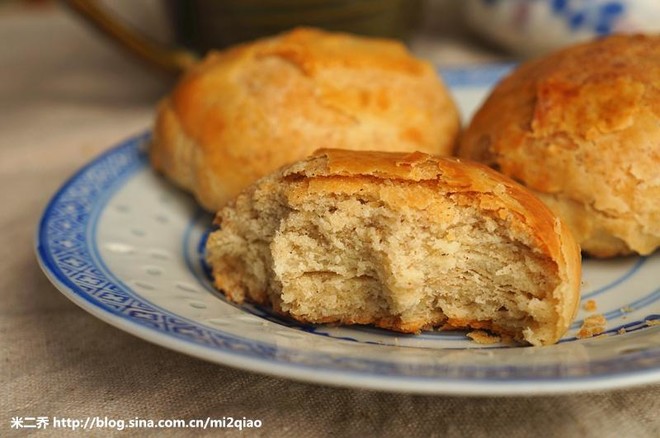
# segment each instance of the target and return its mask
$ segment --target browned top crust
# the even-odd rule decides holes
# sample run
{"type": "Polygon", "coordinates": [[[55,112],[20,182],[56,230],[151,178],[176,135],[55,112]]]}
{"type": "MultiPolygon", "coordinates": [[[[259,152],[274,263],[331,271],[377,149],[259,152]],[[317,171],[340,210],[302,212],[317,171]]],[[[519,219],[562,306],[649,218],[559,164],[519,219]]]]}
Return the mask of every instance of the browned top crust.
{"type": "Polygon", "coordinates": [[[249,184],[283,165],[302,159],[320,147],[355,149],[374,148],[392,151],[421,151],[442,155],[451,155],[459,129],[458,112],[451,98],[431,65],[414,57],[398,42],[302,28],[274,37],[260,40],[208,55],[206,59],[187,73],[174,90],[160,105],[150,154],[153,165],[182,186],[194,192],[202,205],[211,210],[217,210],[249,184]]]}
{"type": "Polygon", "coordinates": [[[498,85],[473,119],[461,141],[458,155],[491,165],[543,195],[543,199],[568,222],[585,250],[595,255],[606,256],[634,251],[644,254],[652,252],[660,243],[660,91],[660,35],[617,35],[569,48],[522,65],[498,85]]]}

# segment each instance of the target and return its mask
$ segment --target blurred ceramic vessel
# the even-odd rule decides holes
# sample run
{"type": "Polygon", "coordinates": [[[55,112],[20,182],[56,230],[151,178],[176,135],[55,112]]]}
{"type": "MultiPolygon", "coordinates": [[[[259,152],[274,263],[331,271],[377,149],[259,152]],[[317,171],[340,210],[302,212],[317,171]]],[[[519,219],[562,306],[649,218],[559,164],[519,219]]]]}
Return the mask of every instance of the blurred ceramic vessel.
{"type": "Polygon", "coordinates": [[[375,37],[394,38],[406,41],[417,27],[422,12],[423,0],[168,0],[163,3],[169,13],[175,37],[175,45],[168,47],[133,29],[117,18],[98,0],[64,0],[67,5],[96,28],[132,54],[163,71],[178,74],[195,64],[204,53],[214,49],[220,49],[240,43],[280,33],[301,26],[305,26],[375,37]]]}
{"type": "Polygon", "coordinates": [[[466,0],[465,5],[466,22],[471,29],[484,38],[517,55],[526,57],[539,55],[570,44],[613,33],[660,33],[660,0],[466,0]]]}

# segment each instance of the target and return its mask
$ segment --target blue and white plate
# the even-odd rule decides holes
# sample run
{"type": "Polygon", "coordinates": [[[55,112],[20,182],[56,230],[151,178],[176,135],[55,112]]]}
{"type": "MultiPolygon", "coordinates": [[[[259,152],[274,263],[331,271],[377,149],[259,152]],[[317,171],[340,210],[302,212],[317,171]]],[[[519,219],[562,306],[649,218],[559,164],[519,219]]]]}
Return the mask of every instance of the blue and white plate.
{"type": "MultiPolygon", "coordinates": [[[[604,335],[580,340],[575,337],[583,319],[593,313],[582,309],[570,331],[557,345],[544,347],[485,346],[470,342],[462,332],[431,332],[416,336],[398,334],[368,327],[336,327],[303,325],[274,314],[259,306],[230,304],[212,288],[203,262],[203,245],[212,217],[198,208],[193,200],[151,171],[145,153],[148,134],[143,134],[118,145],[80,170],[54,196],[41,218],[36,244],[40,264],[54,285],[79,306],[106,322],[149,341],[203,359],[244,369],[318,383],[410,392],[457,394],[517,394],[554,393],[622,387],[660,381],[660,254],[645,258],[631,257],[603,261],[589,260],[584,261],[583,300],[593,299],[608,322],[604,335]]],[[[511,66],[496,66],[477,70],[453,70],[442,72],[467,120],[489,89],[511,66]]]]}

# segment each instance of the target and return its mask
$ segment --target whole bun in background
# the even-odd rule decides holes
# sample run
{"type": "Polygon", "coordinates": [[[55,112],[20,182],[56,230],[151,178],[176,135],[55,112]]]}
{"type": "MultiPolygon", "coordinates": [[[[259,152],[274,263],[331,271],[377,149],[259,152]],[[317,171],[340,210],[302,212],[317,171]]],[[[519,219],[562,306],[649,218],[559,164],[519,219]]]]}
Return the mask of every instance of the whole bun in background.
{"type": "Polygon", "coordinates": [[[187,72],[170,95],[160,103],[150,153],[152,165],[184,188],[192,192],[206,209],[216,211],[251,183],[281,166],[304,158],[320,147],[358,150],[419,151],[439,155],[451,155],[460,127],[458,110],[431,64],[414,58],[400,42],[302,28],[274,37],[260,40],[208,55],[204,61],[187,72]]]}
{"type": "Polygon", "coordinates": [[[529,187],[552,209],[567,222],[584,252],[601,258],[632,253],[651,254],[660,244],[660,35],[616,35],[565,49],[545,57],[522,64],[496,87],[474,117],[461,140],[457,155],[486,163],[529,187]]]}

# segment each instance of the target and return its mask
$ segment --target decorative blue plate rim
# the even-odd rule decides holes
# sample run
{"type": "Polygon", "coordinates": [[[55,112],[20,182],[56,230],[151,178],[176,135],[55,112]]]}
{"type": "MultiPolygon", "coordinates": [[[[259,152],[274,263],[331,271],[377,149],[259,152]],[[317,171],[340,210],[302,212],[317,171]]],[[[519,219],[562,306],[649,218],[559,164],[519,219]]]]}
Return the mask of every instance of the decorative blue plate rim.
{"type": "MultiPolygon", "coordinates": [[[[546,394],[625,387],[660,381],[660,346],[618,355],[609,359],[527,366],[494,365],[455,365],[443,363],[407,363],[403,361],[387,361],[365,357],[349,357],[323,352],[279,346],[227,333],[181,316],[155,305],[112,276],[94,248],[95,221],[113,191],[127,182],[134,173],[148,166],[143,147],[150,133],[144,133],[127,140],[101,155],[78,171],[57,191],[46,207],[37,229],[36,252],[40,266],[52,283],[66,296],[89,313],[114,326],[148,341],[202,359],[247,370],[316,383],[407,392],[482,395],[546,394]]],[[[659,326],[644,330],[657,330],[659,326]]]]}

